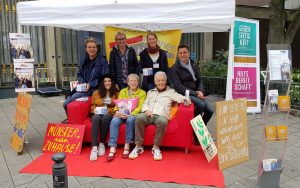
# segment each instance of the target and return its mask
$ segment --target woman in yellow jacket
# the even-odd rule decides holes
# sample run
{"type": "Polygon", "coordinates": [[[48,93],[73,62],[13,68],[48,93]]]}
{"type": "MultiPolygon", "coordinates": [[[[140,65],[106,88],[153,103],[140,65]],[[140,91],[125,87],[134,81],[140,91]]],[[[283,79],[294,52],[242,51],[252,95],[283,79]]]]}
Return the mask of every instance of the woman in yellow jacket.
{"type": "Polygon", "coordinates": [[[98,156],[103,156],[105,153],[105,145],[104,145],[107,136],[110,123],[114,109],[115,105],[113,102],[113,100],[117,99],[118,94],[118,90],[116,88],[116,83],[110,75],[105,75],[99,85],[99,88],[93,92],[91,104],[92,124],[92,148],[90,156],[90,160],[93,161],[97,160],[98,156]],[[99,128],[100,130],[100,142],[98,147],[99,128]]]}
{"type": "Polygon", "coordinates": [[[119,98],[120,99],[138,98],[138,101],[137,106],[130,114],[126,114],[116,107],[115,108],[115,114],[110,124],[110,137],[109,141],[108,146],[110,146],[110,150],[109,154],[107,158],[108,161],[112,161],[114,159],[116,152],[117,142],[119,130],[119,126],[123,123],[126,122],[126,140],[123,153],[122,158],[128,158],[130,146],[130,144],[134,142],[134,132],[135,120],[135,116],[141,112],[142,106],[145,100],[146,96],[146,92],[138,87],[139,83],[139,76],[135,74],[130,74],[127,79],[128,85],[129,86],[125,88],[120,91],[119,98]]]}

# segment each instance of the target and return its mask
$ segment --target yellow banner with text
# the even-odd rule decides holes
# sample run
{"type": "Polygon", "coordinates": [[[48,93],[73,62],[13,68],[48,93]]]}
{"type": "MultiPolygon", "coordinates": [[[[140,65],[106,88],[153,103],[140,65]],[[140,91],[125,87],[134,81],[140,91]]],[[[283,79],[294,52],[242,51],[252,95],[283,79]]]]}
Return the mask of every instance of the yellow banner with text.
{"type": "Polygon", "coordinates": [[[31,95],[24,93],[19,93],[17,99],[17,104],[15,118],[13,129],[13,132],[10,139],[10,144],[13,149],[19,154],[21,154],[23,149],[23,144],[26,134],[27,126],[29,119],[29,113],[32,101],[32,95],[31,95]]]}
{"type": "MultiPolygon", "coordinates": [[[[106,55],[108,58],[112,48],[116,45],[115,39],[115,35],[118,31],[123,30],[126,34],[126,41],[128,45],[134,48],[137,54],[139,60],[139,55],[147,46],[147,40],[146,38],[147,32],[132,30],[108,26],[108,27],[105,28],[105,41],[106,55]]],[[[180,42],[182,33],[181,30],[169,30],[167,31],[161,31],[155,32],[158,38],[157,44],[159,45],[161,49],[167,51],[168,63],[169,67],[170,67],[175,63],[177,54],[177,48],[180,42]]]]}

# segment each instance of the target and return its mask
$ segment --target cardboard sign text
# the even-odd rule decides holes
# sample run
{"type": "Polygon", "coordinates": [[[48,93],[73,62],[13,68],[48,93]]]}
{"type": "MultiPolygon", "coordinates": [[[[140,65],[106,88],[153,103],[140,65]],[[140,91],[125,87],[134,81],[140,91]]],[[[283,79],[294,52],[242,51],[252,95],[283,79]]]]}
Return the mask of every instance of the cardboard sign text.
{"type": "Polygon", "coordinates": [[[85,126],[83,125],[58,124],[50,123],[49,122],[47,129],[44,140],[44,144],[42,148],[42,152],[49,153],[63,152],[68,153],[75,155],[80,155],[83,137],[84,135],[85,126]]]}
{"type": "Polygon", "coordinates": [[[217,134],[217,144],[218,150],[219,168],[220,170],[248,160],[249,159],[248,146],[247,121],[246,106],[247,108],[246,100],[233,100],[229,101],[225,101],[217,102],[216,106],[217,134]]]}

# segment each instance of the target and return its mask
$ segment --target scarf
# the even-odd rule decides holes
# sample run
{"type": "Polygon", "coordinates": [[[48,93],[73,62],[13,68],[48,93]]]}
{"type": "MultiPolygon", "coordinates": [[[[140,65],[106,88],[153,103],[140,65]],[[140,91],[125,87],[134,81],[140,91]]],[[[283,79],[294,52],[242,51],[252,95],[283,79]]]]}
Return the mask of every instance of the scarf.
{"type": "Polygon", "coordinates": [[[157,44],[155,48],[151,48],[149,45],[147,48],[148,53],[153,54],[157,53],[160,49],[160,48],[157,44]]]}

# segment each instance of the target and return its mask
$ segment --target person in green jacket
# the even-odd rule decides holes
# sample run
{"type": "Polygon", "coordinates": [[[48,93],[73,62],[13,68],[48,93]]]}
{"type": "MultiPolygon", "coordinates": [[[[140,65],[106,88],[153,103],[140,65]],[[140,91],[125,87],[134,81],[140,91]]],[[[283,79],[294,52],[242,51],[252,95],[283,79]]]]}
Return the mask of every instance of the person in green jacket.
{"type": "Polygon", "coordinates": [[[130,74],[127,79],[128,83],[128,87],[124,88],[120,91],[118,99],[138,98],[138,102],[136,108],[134,109],[130,112],[123,111],[122,109],[118,108],[117,104],[115,108],[115,113],[113,118],[110,124],[110,138],[108,144],[109,147],[110,145],[110,150],[109,154],[107,158],[108,161],[112,161],[114,159],[116,152],[117,142],[119,130],[119,127],[121,124],[126,122],[126,140],[123,153],[122,158],[128,158],[130,146],[131,145],[129,144],[134,142],[134,133],[135,119],[136,115],[140,113],[142,108],[142,106],[146,98],[146,92],[138,87],[139,85],[139,76],[135,74],[130,74]]]}

